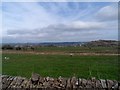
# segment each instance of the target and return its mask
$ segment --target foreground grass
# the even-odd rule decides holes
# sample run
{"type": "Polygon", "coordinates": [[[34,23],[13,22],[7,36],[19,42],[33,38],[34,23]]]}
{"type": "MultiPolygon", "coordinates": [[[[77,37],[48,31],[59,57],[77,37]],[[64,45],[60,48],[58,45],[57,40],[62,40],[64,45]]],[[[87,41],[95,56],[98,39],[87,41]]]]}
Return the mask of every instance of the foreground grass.
{"type": "Polygon", "coordinates": [[[118,77],[118,60],[116,56],[75,56],[71,57],[66,55],[38,55],[20,54],[3,54],[3,59],[5,56],[10,57],[10,60],[4,60],[4,58],[2,63],[3,67],[3,74],[12,75],[24,76],[29,78],[30,77],[32,72],[34,72],[38,73],[42,76],[47,76],[56,77],[60,76],[67,77],[71,77],[75,74],[78,77],[84,78],[88,78],[92,76],[97,78],[101,78],[116,79],[117,81],[118,77]]]}

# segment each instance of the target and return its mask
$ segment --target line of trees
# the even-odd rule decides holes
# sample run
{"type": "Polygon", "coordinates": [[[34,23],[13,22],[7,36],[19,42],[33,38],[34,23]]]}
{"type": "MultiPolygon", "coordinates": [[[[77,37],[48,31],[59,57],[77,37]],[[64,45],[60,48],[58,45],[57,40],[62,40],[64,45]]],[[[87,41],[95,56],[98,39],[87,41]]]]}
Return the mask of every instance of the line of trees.
{"type": "Polygon", "coordinates": [[[30,46],[15,46],[7,45],[3,45],[2,48],[2,50],[33,50],[34,52],[35,48],[36,47],[30,46]]]}

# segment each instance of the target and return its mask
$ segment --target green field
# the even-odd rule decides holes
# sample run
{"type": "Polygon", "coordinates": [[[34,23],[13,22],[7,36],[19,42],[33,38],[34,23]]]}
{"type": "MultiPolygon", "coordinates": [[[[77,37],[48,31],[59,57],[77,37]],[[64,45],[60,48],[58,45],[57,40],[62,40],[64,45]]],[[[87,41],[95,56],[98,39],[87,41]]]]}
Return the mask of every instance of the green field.
{"type": "Polygon", "coordinates": [[[43,51],[46,52],[44,51],[49,52],[70,52],[83,53],[118,53],[118,48],[116,47],[92,47],[88,48],[90,47],[79,46],[75,47],[71,46],[66,46],[68,47],[39,47],[35,50],[37,51],[41,51],[39,52],[43,51]]]}
{"type": "Polygon", "coordinates": [[[49,76],[56,77],[60,76],[67,77],[71,77],[74,75],[76,75],[78,77],[84,78],[88,78],[92,76],[93,77],[99,78],[116,79],[117,81],[118,77],[118,57],[116,56],[76,56],[78,55],[71,57],[68,55],[44,55],[26,54],[3,54],[3,60],[2,65],[3,69],[3,74],[12,75],[14,76],[15,75],[21,76],[30,77],[32,72],[38,73],[42,76],[49,76]],[[4,60],[4,58],[5,56],[11,58],[8,60],[4,60]]]}

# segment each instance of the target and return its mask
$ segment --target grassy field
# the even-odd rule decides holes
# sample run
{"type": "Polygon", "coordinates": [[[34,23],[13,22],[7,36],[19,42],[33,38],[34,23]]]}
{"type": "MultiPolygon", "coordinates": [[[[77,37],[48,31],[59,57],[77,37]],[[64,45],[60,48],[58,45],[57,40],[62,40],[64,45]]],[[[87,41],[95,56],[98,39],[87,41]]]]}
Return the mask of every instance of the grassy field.
{"type": "Polygon", "coordinates": [[[93,53],[91,52],[98,53],[117,53],[118,51],[117,47],[90,47],[92,48],[81,46],[82,47],[78,46],[76,47],[70,46],[66,46],[68,47],[39,47],[35,50],[40,52],[42,51],[46,52],[44,51],[49,52],[72,52],[85,53],[83,52],[87,53],[85,52],[89,53],[93,53]]]}
{"type": "Polygon", "coordinates": [[[92,77],[101,78],[116,79],[117,81],[118,77],[118,57],[116,56],[75,56],[71,57],[68,55],[46,55],[24,54],[3,54],[3,63],[2,61],[3,68],[3,74],[12,75],[16,75],[21,76],[30,77],[32,72],[38,73],[42,76],[46,76],[59,77],[57,76],[71,77],[75,74],[78,77],[84,78],[88,78],[92,76],[92,77]],[[5,56],[11,58],[8,60],[4,60],[4,58],[5,56]]]}

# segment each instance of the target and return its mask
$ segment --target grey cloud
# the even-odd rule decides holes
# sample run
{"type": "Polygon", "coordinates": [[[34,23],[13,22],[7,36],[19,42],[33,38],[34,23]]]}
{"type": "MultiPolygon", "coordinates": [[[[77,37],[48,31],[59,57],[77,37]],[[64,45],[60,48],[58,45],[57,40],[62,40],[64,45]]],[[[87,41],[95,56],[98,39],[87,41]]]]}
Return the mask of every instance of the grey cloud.
{"type": "Polygon", "coordinates": [[[43,36],[35,35],[37,34],[33,35],[17,35],[15,38],[13,34],[13,36],[5,36],[7,37],[3,38],[3,41],[10,42],[27,42],[25,43],[30,42],[45,42],[50,41],[48,42],[63,41],[88,41],[92,40],[105,39],[111,39],[111,36],[111,35],[115,37],[113,37],[112,38],[113,39],[115,38],[115,40],[117,36],[116,33],[111,33],[113,32],[106,30],[105,32],[104,29],[101,33],[98,29],[97,31],[95,30],[91,31],[84,32],[78,31],[76,32],[72,31],[56,32],[47,33],[47,35],[40,34],[43,36]]]}
{"type": "Polygon", "coordinates": [[[12,30],[7,30],[7,34],[10,35],[16,35],[14,34],[21,35],[33,35],[37,36],[37,35],[39,36],[41,34],[47,35],[48,34],[52,34],[56,33],[55,34],[59,33],[60,35],[60,33],[69,32],[78,32],[78,31],[82,32],[86,32],[96,30],[96,31],[99,30],[113,30],[117,28],[117,22],[88,22],[78,21],[74,21],[76,22],[72,22],[65,24],[59,24],[49,25],[45,27],[36,29],[29,29],[31,30],[26,29],[12,30]]]}
{"type": "Polygon", "coordinates": [[[23,35],[21,34],[28,34],[29,33],[34,34],[38,33],[37,32],[36,33],[37,29],[30,30],[26,29],[16,29],[18,30],[14,29],[9,29],[11,30],[7,30],[7,34],[10,35],[19,34],[23,35]]]}
{"type": "Polygon", "coordinates": [[[76,21],[78,22],[73,22],[65,24],[48,25],[48,26],[41,28],[28,30],[28,29],[21,30],[23,29],[17,30],[8,30],[8,36],[7,36],[3,39],[6,40],[10,41],[10,38],[15,41],[19,41],[20,40],[22,42],[37,42],[54,41],[73,41],[77,40],[82,41],[80,40],[84,41],[93,39],[93,40],[98,38],[98,39],[107,37],[106,33],[104,33],[105,29],[108,33],[109,31],[111,36],[112,33],[110,32],[113,32],[117,30],[116,27],[116,23],[114,22],[110,23],[109,21],[109,23],[101,22],[103,23],[99,22],[86,22],[76,21]]]}
{"type": "Polygon", "coordinates": [[[50,25],[46,27],[38,29],[29,30],[25,29],[15,30],[7,30],[7,34],[10,35],[36,35],[36,36],[40,34],[54,34],[55,32],[55,34],[59,33],[60,35],[60,33],[69,32],[74,32],[81,31],[81,32],[85,30],[97,30],[105,28],[105,27],[102,26],[104,25],[97,23],[99,24],[93,23],[94,24],[88,23],[84,24],[86,23],[81,23],[77,22],[79,23],[64,24],[50,25]]]}

